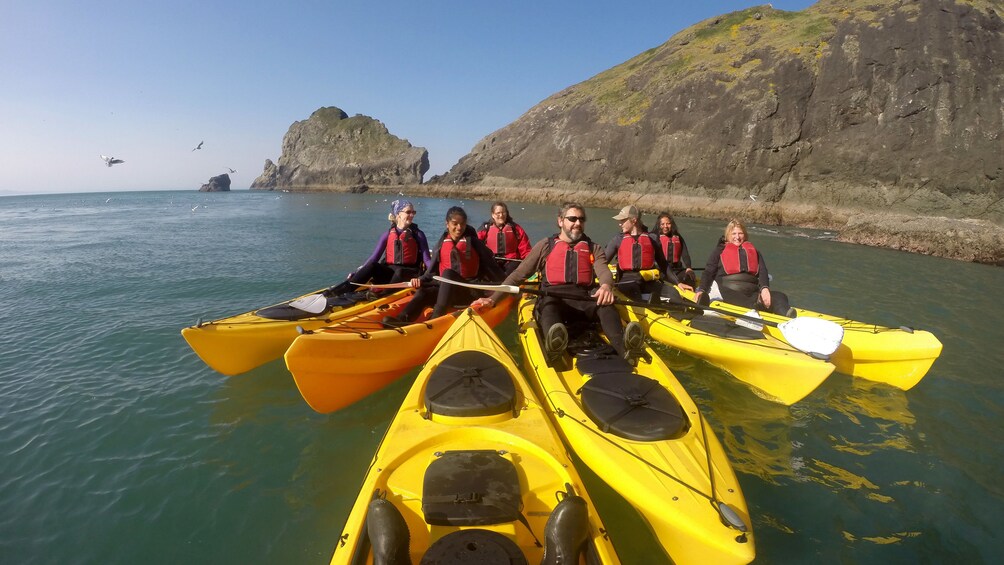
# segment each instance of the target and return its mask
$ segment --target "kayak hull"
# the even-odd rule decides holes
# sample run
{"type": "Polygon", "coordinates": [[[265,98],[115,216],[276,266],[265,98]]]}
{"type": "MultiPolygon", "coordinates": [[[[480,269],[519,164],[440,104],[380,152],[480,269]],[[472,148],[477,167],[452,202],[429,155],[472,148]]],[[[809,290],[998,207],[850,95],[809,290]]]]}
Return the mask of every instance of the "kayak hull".
{"type": "MultiPolygon", "coordinates": [[[[301,395],[310,407],[320,413],[329,413],[350,405],[388,386],[412,369],[425,362],[436,345],[459,314],[455,312],[430,320],[425,320],[426,313],[415,323],[399,328],[387,328],[381,321],[384,316],[396,316],[411,299],[410,295],[390,303],[380,309],[341,319],[335,323],[297,337],[285,352],[284,359],[301,395]]],[[[481,308],[479,312],[492,327],[502,321],[511,309],[513,299],[509,298],[492,307],[481,308]]]]}
{"type": "Polygon", "coordinates": [[[592,502],[565,449],[517,365],[485,321],[468,309],[458,316],[437,345],[393,419],[369,467],[332,555],[331,564],[365,563],[373,560],[374,546],[392,554],[396,548],[414,564],[447,546],[472,563],[479,562],[476,544],[486,541],[515,549],[530,563],[542,563],[544,550],[536,541],[546,546],[548,529],[582,540],[592,563],[620,563],[592,502]],[[500,497],[501,486],[481,483],[479,462],[500,470],[514,471],[511,491],[518,492],[518,503],[525,525],[512,514],[490,520],[469,518],[484,510],[479,502],[500,497]],[[477,389],[462,402],[436,394],[444,377],[454,378],[458,387],[469,386],[483,376],[492,385],[477,389]],[[440,484],[459,478],[464,484],[464,493],[477,493],[462,504],[436,502],[453,487],[440,484]],[[573,504],[585,512],[574,528],[554,528],[573,504]],[[471,359],[487,360],[487,370],[460,375],[471,359]],[[450,473],[455,462],[463,462],[463,473],[450,473]],[[499,402],[505,395],[492,393],[503,388],[512,395],[499,402]],[[562,498],[570,489],[578,499],[562,498]],[[385,518],[388,512],[399,517],[396,521],[385,518]],[[497,372],[488,378],[488,370],[497,372]]]}
{"type": "MultiPolygon", "coordinates": [[[[838,372],[887,384],[905,390],[912,388],[925,376],[942,351],[942,343],[931,332],[906,328],[894,328],[865,323],[800,308],[796,308],[797,316],[819,318],[835,322],[844,328],[842,342],[830,359],[838,372]]],[[[716,300],[710,305],[733,313],[742,314],[744,308],[716,300]]],[[[791,318],[766,312],[759,312],[765,320],[777,323],[783,322],[791,318]]],[[[783,339],[777,327],[767,326],[764,330],[779,339],[783,339]]],[[[681,292],[688,300],[693,297],[692,293],[681,292]]]]}
{"type": "Polygon", "coordinates": [[[795,404],[816,389],[836,369],[832,363],[812,357],[794,348],[765,330],[755,337],[752,330],[737,327],[723,318],[700,316],[694,319],[677,319],[668,314],[638,307],[619,306],[622,317],[630,321],[637,321],[648,335],[663,344],[703,359],[729,373],[754,389],[754,393],[766,399],[786,405],[795,404]],[[715,334],[717,327],[723,328],[736,337],[715,334]],[[716,323],[699,325],[702,320],[716,323]],[[702,326],[712,331],[703,331],[702,326]]]}
{"type": "Polygon", "coordinates": [[[346,316],[352,316],[381,307],[414,291],[407,290],[386,295],[372,301],[362,302],[344,307],[337,307],[317,316],[311,316],[296,320],[271,319],[256,315],[261,309],[187,327],[181,330],[182,336],[201,360],[214,370],[228,376],[239,375],[279,358],[298,335],[297,327],[312,330],[331,324],[346,316]]]}
{"type": "MultiPolygon", "coordinates": [[[[651,349],[647,348],[647,358],[639,362],[633,374],[655,381],[663,392],[674,398],[688,423],[673,438],[660,440],[630,439],[607,432],[608,428],[592,419],[584,405],[583,387],[595,379],[583,374],[578,367],[584,360],[568,355],[551,367],[546,362],[538,329],[533,317],[534,297],[524,297],[519,306],[518,337],[522,346],[525,369],[539,398],[543,399],[552,424],[575,454],[640,513],[667,554],[676,564],[731,563],[748,563],[755,558],[755,547],[749,512],[738,481],[723,448],[701,415],[695,403],[669,369],[651,349]],[[746,533],[724,524],[712,501],[727,504],[745,525],[746,533]]],[[[630,375],[615,374],[615,378],[638,379],[630,375]]]]}

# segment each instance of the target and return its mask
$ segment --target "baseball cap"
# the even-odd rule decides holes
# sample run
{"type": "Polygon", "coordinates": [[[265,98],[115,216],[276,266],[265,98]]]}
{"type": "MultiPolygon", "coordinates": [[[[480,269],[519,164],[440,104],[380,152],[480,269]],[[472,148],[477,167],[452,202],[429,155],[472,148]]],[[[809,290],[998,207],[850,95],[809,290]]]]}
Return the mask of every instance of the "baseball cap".
{"type": "Polygon", "coordinates": [[[637,207],[632,205],[628,205],[623,207],[617,215],[613,216],[613,219],[618,220],[624,220],[630,218],[639,218],[639,213],[637,207]]]}

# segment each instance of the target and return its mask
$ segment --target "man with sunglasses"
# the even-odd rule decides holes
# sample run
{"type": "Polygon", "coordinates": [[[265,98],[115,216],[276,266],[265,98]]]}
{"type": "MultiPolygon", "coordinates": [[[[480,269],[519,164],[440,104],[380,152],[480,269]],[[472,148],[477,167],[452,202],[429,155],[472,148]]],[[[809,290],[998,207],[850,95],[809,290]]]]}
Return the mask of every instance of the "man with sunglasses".
{"type": "MultiPolygon", "coordinates": [[[[563,355],[568,341],[566,322],[572,316],[584,317],[589,320],[598,321],[617,353],[633,363],[644,353],[644,338],[641,328],[635,322],[623,329],[619,314],[614,306],[613,277],[608,266],[604,248],[590,240],[584,233],[586,215],[582,205],[572,202],[563,204],[557,218],[559,232],[536,243],[529,254],[502,284],[513,285],[521,283],[534,273],[538,274],[542,290],[552,290],[554,294],[541,296],[536,307],[537,320],[542,332],[548,362],[552,363],[563,355]]],[[[495,304],[505,295],[501,292],[497,292],[491,296],[477,300],[475,304],[495,304]]]]}

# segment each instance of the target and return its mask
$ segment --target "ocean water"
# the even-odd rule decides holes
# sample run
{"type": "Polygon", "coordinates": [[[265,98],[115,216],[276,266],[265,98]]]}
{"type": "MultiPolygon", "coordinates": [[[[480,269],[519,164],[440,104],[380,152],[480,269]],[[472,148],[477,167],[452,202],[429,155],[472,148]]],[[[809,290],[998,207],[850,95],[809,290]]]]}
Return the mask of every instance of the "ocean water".
{"type": "MultiPolygon", "coordinates": [[[[344,411],[320,416],[303,403],[281,359],[238,377],[224,377],[205,366],[180,338],[181,327],[277,302],[336,282],[368,255],[385,222],[389,196],[230,192],[161,191],[0,197],[0,557],[2,563],[326,563],[374,449],[408,386],[408,378],[344,411]]],[[[753,516],[759,563],[1004,563],[1004,544],[997,529],[1004,518],[1004,450],[999,439],[1004,428],[1002,269],[833,242],[831,234],[811,230],[756,228],[750,234],[769,262],[775,287],[788,293],[794,304],[869,322],[929,329],[944,343],[944,353],[918,387],[906,392],[836,373],[795,407],[783,407],[758,398],[735,379],[697,359],[659,348],[725,443],[753,516]]],[[[632,509],[598,483],[606,523],[625,563],[656,563],[662,559],[632,509]]],[[[416,220],[432,238],[441,232],[444,212],[453,204],[465,205],[474,222],[487,218],[488,203],[411,197],[419,210],[416,220]]],[[[699,265],[722,229],[721,222],[677,218],[699,265]]],[[[535,240],[554,232],[555,208],[511,203],[511,212],[535,240]]],[[[605,242],[615,233],[614,210],[589,210],[588,234],[605,242]]],[[[518,356],[512,321],[499,330],[518,356]]]]}

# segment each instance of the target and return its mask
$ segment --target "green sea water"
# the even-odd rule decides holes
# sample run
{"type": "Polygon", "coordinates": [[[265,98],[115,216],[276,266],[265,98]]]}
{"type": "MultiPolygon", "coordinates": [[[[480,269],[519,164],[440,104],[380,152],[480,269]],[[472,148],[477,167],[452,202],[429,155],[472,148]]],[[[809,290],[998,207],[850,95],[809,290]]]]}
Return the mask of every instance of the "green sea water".
{"type": "MultiPolygon", "coordinates": [[[[206,367],[179,336],[183,326],[268,305],[339,281],[371,252],[394,197],[253,192],[209,193],[162,191],[1,197],[0,209],[0,563],[327,563],[372,454],[409,383],[409,377],[352,407],[331,415],[316,414],[303,402],[281,359],[243,375],[227,378],[206,367]]],[[[750,237],[766,257],[774,282],[798,306],[869,322],[931,330],[944,344],[944,353],[921,383],[907,392],[836,373],[806,399],[790,408],[768,402],[722,371],[666,348],[659,349],[721,437],[747,497],[757,541],[757,563],[1004,563],[1004,544],[997,529],[1004,518],[1001,433],[1004,429],[1003,269],[838,243],[825,231],[753,227],[750,237]]],[[[664,561],[634,511],[595,478],[591,483],[621,558],[632,564],[664,561]]],[[[418,222],[432,239],[441,233],[444,212],[451,205],[465,205],[473,222],[487,219],[488,203],[414,197],[418,222]]],[[[723,223],[677,217],[697,264],[702,264],[723,223]]],[[[535,240],[554,232],[555,207],[511,203],[511,212],[535,240]]],[[[587,233],[600,243],[615,234],[614,210],[590,209],[587,233]]],[[[511,320],[499,330],[519,358],[511,320]]]]}

